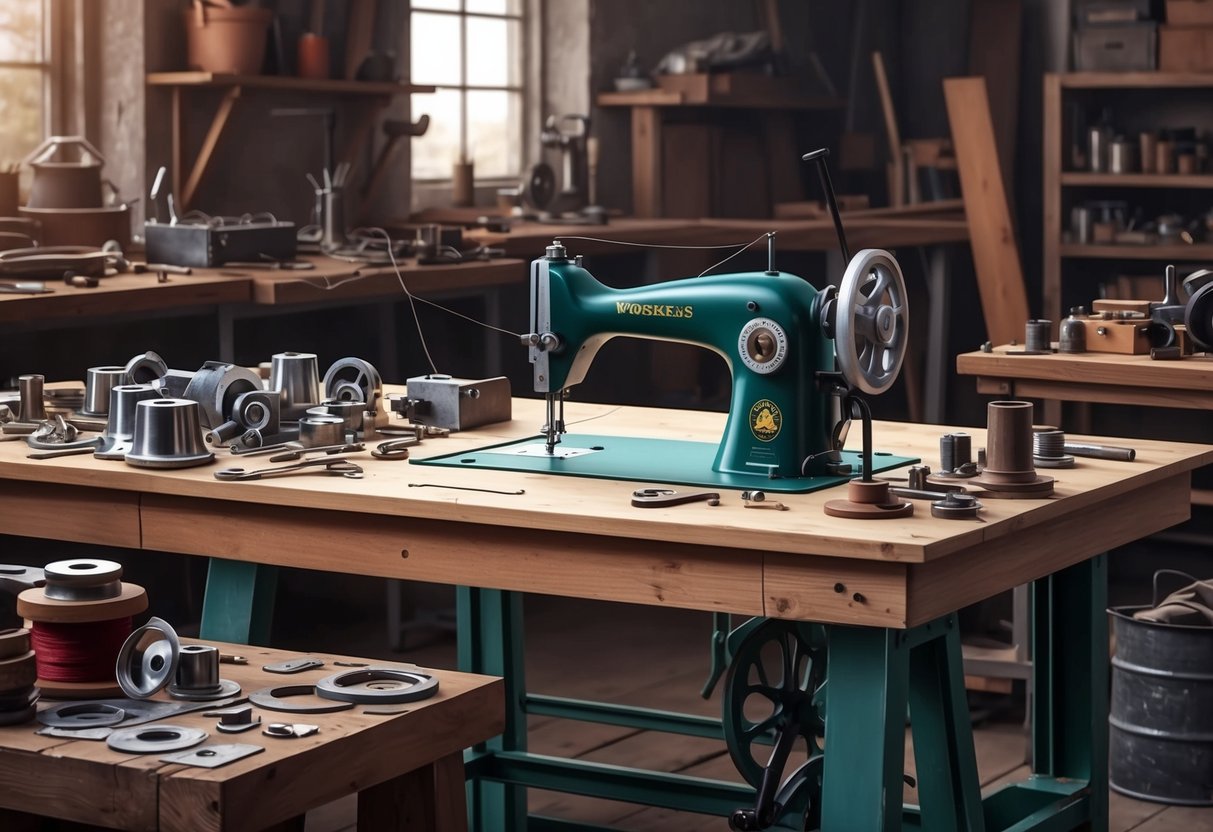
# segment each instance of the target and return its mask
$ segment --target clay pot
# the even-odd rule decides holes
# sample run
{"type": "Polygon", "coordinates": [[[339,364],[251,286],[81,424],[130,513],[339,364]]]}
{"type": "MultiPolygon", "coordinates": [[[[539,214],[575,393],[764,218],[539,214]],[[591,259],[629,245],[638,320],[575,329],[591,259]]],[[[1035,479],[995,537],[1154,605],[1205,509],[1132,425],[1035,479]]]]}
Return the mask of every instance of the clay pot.
{"type": "Polygon", "coordinates": [[[67,245],[99,247],[109,240],[116,240],[125,252],[129,248],[131,239],[130,208],[124,204],[99,208],[69,209],[42,209],[23,207],[19,209],[21,215],[40,222],[42,243],[47,246],[62,246],[67,245]]]}
{"type": "Polygon", "coordinates": [[[200,2],[196,2],[183,13],[187,35],[187,59],[189,68],[219,74],[252,75],[260,74],[264,60],[268,29],[274,13],[269,9],[249,7],[222,8],[206,6],[200,2]]]}
{"type": "Polygon", "coordinates": [[[32,167],[34,172],[28,202],[29,207],[43,209],[66,209],[99,208],[104,204],[101,173],[104,158],[99,151],[84,138],[77,136],[53,136],[48,138],[23,161],[32,167]],[[76,159],[63,158],[75,155],[76,159]]]}
{"type": "Polygon", "coordinates": [[[331,77],[330,47],[328,39],[311,33],[303,33],[298,42],[298,77],[313,79],[327,79],[331,77]]]}

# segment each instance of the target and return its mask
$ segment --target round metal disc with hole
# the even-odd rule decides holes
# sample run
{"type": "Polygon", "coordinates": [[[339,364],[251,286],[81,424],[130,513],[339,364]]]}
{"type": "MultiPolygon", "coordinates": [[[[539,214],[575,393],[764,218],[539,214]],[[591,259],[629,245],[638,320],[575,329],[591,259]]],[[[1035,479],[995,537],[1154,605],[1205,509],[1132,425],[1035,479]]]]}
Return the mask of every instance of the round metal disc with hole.
{"type": "Polygon", "coordinates": [[[316,682],[316,694],[323,698],[352,703],[373,704],[392,704],[418,701],[430,698],[438,691],[439,681],[437,677],[424,672],[382,667],[371,667],[331,675],[316,682]]]}
{"type": "Polygon", "coordinates": [[[94,559],[72,559],[49,563],[44,570],[46,581],[44,592],[47,598],[68,601],[84,601],[105,599],[118,597],[122,592],[121,579],[124,570],[121,565],[113,561],[94,559]]]}
{"type": "Polygon", "coordinates": [[[365,360],[354,357],[348,357],[339,360],[329,367],[323,379],[324,400],[343,402],[364,402],[367,406],[366,411],[378,411],[382,398],[382,383],[380,375],[375,367],[365,360]]]}
{"type": "Polygon", "coordinates": [[[120,649],[116,664],[116,679],[124,694],[133,699],[146,699],[161,689],[174,677],[180,654],[180,642],[174,629],[167,622],[153,616],[146,624],[131,633],[120,649]]]}
{"type": "Polygon", "coordinates": [[[330,713],[349,709],[354,706],[352,702],[340,702],[334,701],[318,702],[313,698],[316,694],[315,686],[308,684],[295,685],[273,686],[250,693],[248,697],[249,702],[263,709],[291,713],[330,713]]]}
{"type": "Polygon", "coordinates": [[[552,203],[556,196],[557,191],[556,176],[555,172],[549,164],[542,162],[532,166],[522,186],[522,197],[525,203],[538,210],[544,210],[552,203]]]}
{"type": "Polygon", "coordinates": [[[907,291],[899,265],[892,255],[881,249],[864,249],[854,256],[848,265],[839,289],[834,322],[835,350],[840,371],[849,386],[867,394],[878,394],[888,389],[897,379],[907,349],[909,324],[907,291]]]}
{"type": "Polygon", "coordinates": [[[107,727],[119,724],[126,718],[126,711],[118,707],[98,702],[81,702],[77,703],[66,703],[50,707],[38,714],[38,720],[41,724],[51,727],[75,729],[107,727]]]}
{"type": "Polygon", "coordinates": [[[743,364],[752,371],[762,375],[773,373],[782,366],[788,354],[788,338],[783,328],[776,322],[768,318],[754,318],[746,323],[739,334],[738,351],[743,364]]]}
{"type": "Polygon", "coordinates": [[[157,753],[185,749],[201,743],[207,738],[208,734],[205,730],[190,727],[165,724],[153,724],[117,730],[110,734],[106,741],[108,747],[113,750],[127,753],[140,754],[157,753]]]}

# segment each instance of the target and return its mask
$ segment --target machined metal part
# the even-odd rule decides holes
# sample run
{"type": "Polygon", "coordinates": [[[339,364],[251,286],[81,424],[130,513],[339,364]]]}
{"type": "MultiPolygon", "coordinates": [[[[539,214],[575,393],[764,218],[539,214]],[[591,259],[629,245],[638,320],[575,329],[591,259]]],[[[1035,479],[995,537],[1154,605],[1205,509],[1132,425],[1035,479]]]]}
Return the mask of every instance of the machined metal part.
{"type": "Polygon", "coordinates": [[[271,455],[271,461],[287,461],[291,459],[298,459],[306,454],[325,453],[332,454],[351,453],[360,452],[366,448],[362,443],[343,443],[310,447],[306,447],[297,441],[246,449],[233,445],[230,449],[233,455],[249,457],[267,455],[271,455]]]}
{"type": "Polygon", "coordinates": [[[247,431],[238,421],[230,420],[205,432],[203,437],[206,444],[215,447],[226,445],[247,431]]]}
{"type": "Polygon", "coordinates": [[[121,565],[113,561],[93,559],[73,559],[53,562],[46,566],[44,572],[46,586],[43,591],[48,599],[78,602],[99,600],[118,597],[122,593],[121,580],[123,569],[121,565]]]}
{"type": "Polygon", "coordinates": [[[1074,456],[1064,453],[1065,439],[1065,432],[1055,428],[1033,430],[1033,460],[1036,467],[1057,468],[1070,468],[1075,466],[1074,456]]]}
{"type": "Polygon", "coordinates": [[[926,490],[927,484],[927,479],[931,473],[929,466],[919,465],[913,465],[908,470],[908,488],[916,490],[926,490]]]}
{"type": "Polygon", "coordinates": [[[931,512],[933,517],[948,519],[965,519],[976,518],[982,505],[976,498],[971,495],[960,492],[950,492],[941,500],[932,503],[931,512]]]}
{"type": "Polygon", "coordinates": [[[126,384],[149,384],[162,378],[168,373],[167,364],[163,358],[153,351],[148,351],[130,359],[125,366],[126,384]]]}
{"type": "Polygon", "coordinates": [[[419,444],[421,440],[414,435],[381,442],[377,444],[371,452],[372,456],[379,459],[396,460],[404,460],[409,458],[411,448],[419,444]]]}
{"type": "Polygon", "coordinates": [[[126,366],[102,366],[87,368],[84,403],[78,412],[87,416],[104,417],[108,415],[111,391],[114,387],[128,383],[126,366]]]}
{"type": "Polygon", "coordinates": [[[694,502],[707,502],[709,506],[720,506],[720,494],[716,492],[705,491],[693,492],[680,492],[672,489],[646,488],[635,490],[632,494],[631,503],[632,507],[647,508],[667,507],[694,502]]]}
{"type": "Polygon", "coordinates": [[[241,434],[237,443],[231,445],[231,449],[233,453],[239,452],[236,449],[256,449],[265,446],[264,438],[261,432],[255,429],[250,429],[241,434]]]}
{"type": "Polygon", "coordinates": [[[278,393],[280,404],[280,418],[297,419],[308,409],[322,400],[320,386],[317,356],[311,353],[283,352],[272,356],[269,384],[270,390],[278,393]]]}
{"type": "Polygon", "coordinates": [[[204,427],[215,428],[230,420],[236,400],[242,393],[263,390],[260,378],[250,370],[233,364],[216,361],[208,361],[194,374],[182,397],[197,402],[201,409],[201,420],[204,427]]]}
{"type": "Polygon", "coordinates": [[[272,393],[258,390],[241,394],[235,399],[230,419],[246,430],[258,430],[263,435],[276,435],[280,430],[281,399],[272,393]]]}
{"type": "Polygon", "coordinates": [[[299,420],[299,443],[306,447],[329,446],[342,443],[346,440],[346,431],[343,418],[329,415],[307,415],[299,420]]]}
{"type": "Polygon", "coordinates": [[[160,393],[150,384],[124,384],[115,386],[111,391],[109,411],[105,428],[100,443],[94,453],[97,458],[106,459],[123,459],[132,446],[138,401],[160,398],[160,393]]]}
{"type": "Polygon", "coordinates": [[[1046,354],[1052,352],[1051,338],[1053,321],[1049,320],[1038,320],[1034,319],[1026,321],[1025,330],[1025,342],[1023,354],[1046,354]]]}
{"type": "Polygon", "coordinates": [[[80,450],[97,448],[101,442],[101,437],[79,438],[79,431],[75,426],[67,422],[61,414],[57,414],[51,419],[43,422],[25,439],[30,448],[41,450],[80,450]]]}
{"type": "MultiPolygon", "coordinates": [[[[95,700],[92,704],[102,704],[122,708],[127,714],[119,727],[126,728],[201,710],[235,705],[248,700],[238,697],[227,701],[202,703],[188,702],[172,702],[155,700],[117,699],[95,700]]],[[[35,732],[40,735],[66,737],[76,739],[103,740],[112,732],[112,728],[85,728],[74,730],[47,726],[35,732]]]]}
{"type": "Polygon", "coordinates": [[[894,485],[889,487],[889,494],[906,499],[917,500],[928,500],[937,501],[947,494],[960,492],[961,488],[957,486],[954,491],[943,491],[897,486],[894,485]]]}
{"type": "Polygon", "coordinates": [[[1078,354],[1086,351],[1086,335],[1085,322],[1075,310],[1071,310],[1071,315],[1060,323],[1059,330],[1059,346],[1058,351],[1063,354],[1078,354]]]}
{"type": "Polygon", "coordinates": [[[166,689],[170,696],[175,699],[194,702],[210,702],[226,699],[238,695],[241,691],[241,687],[236,681],[221,679],[219,684],[216,688],[209,690],[198,690],[183,688],[176,684],[169,684],[166,689]]]}
{"type": "Polygon", "coordinates": [[[123,708],[101,702],[69,702],[50,707],[40,712],[37,717],[40,723],[50,727],[70,729],[109,727],[117,725],[125,719],[127,713],[123,708]]]}
{"type": "Polygon", "coordinates": [[[240,692],[240,686],[235,681],[220,679],[219,674],[219,650],[211,645],[191,644],[180,647],[174,682],[167,687],[170,697],[191,701],[210,701],[229,698],[240,692]]]}
{"type": "Polygon", "coordinates": [[[439,690],[439,679],[432,674],[420,671],[386,667],[370,667],[334,674],[323,678],[316,683],[316,694],[322,698],[345,702],[365,704],[393,704],[419,701],[430,698],[439,690]]]}
{"type": "Polygon", "coordinates": [[[857,253],[848,264],[838,294],[834,317],[834,340],[839,368],[848,385],[868,394],[878,394],[889,388],[897,379],[907,349],[909,320],[907,292],[899,265],[889,252],[876,249],[866,249],[857,253]]]}
{"type": "Polygon", "coordinates": [[[306,412],[307,416],[337,417],[343,420],[343,428],[346,433],[359,433],[363,431],[366,413],[366,404],[358,401],[326,401],[314,407],[308,408],[306,412]]]}
{"type": "Polygon", "coordinates": [[[278,738],[300,738],[312,735],[319,732],[319,726],[314,724],[269,723],[262,731],[262,735],[278,738]]]}
{"type": "Polygon", "coordinates": [[[153,616],[146,624],[132,632],[120,649],[116,664],[116,677],[119,685],[125,695],[133,699],[146,699],[164,687],[174,676],[179,658],[181,647],[176,631],[166,621],[153,616]]]}
{"type": "Polygon", "coordinates": [[[201,406],[192,399],[153,399],[137,402],[135,428],[131,447],[124,459],[126,463],[135,467],[170,469],[189,467],[209,463],[215,456],[204,444],[201,422],[201,406]]]}
{"type": "Polygon", "coordinates": [[[255,713],[251,704],[218,712],[205,712],[203,716],[218,716],[217,730],[224,733],[238,733],[252,729],[261,724],[261,717],[255,713]]]}
{"type": "Polygon", "coordinates": [[[987,460],[983,472],[972,481],[984,490],[996,496],[1015,495],[1023,496],[1036,495],[1045,496],[1053,492],[1054,479],[1038,475],[1033,464],[1032,431],[1033,406],[1030,402],[1010,401],[997,401],[988,403],[987,460]]]}
{"type": "Polygon", "coordinates": [[[161,757],[161,762],[171,763],[204,768],[217,768],[259,753],[264,752],[264,747],[250,744],[231,743],[210,745],[190,751],[186,751],[161,757]]]}
{"type": "Polygon", "coordinates": [[[477,380],[455,378],[442,373],[408,378],[407,418],[413,423],[440,427],[455,431],[472,429],[479,426],[512,420],[511,390],[508,378],[503,376],[477,380]]]}
{"type": "Polygon", "coordinates": [[[1072,443],[1066,442],[1063,447],[1064,453],[1078,457],[1082,457],[1123,461],[1134,461],[1136,453],[1134,448],[1101,445],[1086,443],[1072,443]]]}
{"type": "Polygon", "coordinates": [[[107,746],[113,750],[136,754],[158,753],[189,748],[204,741],[209,734],[204,730],[190,727],[167,724],[160,724],[114,730],[106,739],[107,746]]]}
{"type": "Polygon", "coordinates": [[[325,663],[321,660],[313,657],[299,657],[265,665],[261,668],[264,672],[279,674],[292,674],[323,667],[325,663]]]}
{"type": "Polygon", "coordinates": [[[354,702],[324,701],[317,701],[315,686],[308,684],[297,684],[293,685],[273,686],[249,693],[248,701],[262,709],[290,713],[330,713],[349,709],[354,706],[354,702]]]}
{"type": "Polygon", "coordinates": [[[172,398],[183,398],[188,387],[196,374],[191,371],[169,369],[161,378],[153,382],[153,386],[165,397],[172,398]]]}
{"type": "Polygon", "coordinates": [[[246,657],[237,655],[227,654],[220,653],[220,657],[219,659],[221,664],[247,665],[249,660],[246,657]]]}
{"type": "Polygon", "coordinates": [[[238,467],[227,468],[214,472],[215,478],[222,481],[246,481],[263,479],[280,476],[306,473],[335,476],[356,479],[361,478],[364,473],[362,467],[342,457],[335,459],[310,459],[271,467],[248,470],[238,467]]]}
{"type": "Polygon", "coordinates": [[[14,595],[26,589],[44,585],[45,581],[44,569],[20,565],[0,564],[0,590],[8,591],[14,595]]]}
{"type": "Polygon", "coordinates": [[[44,401],[44,390],[45,376],[38,374],[27,374],[18,377],[18,387],[20,395],[20,400],[17,421],[24,423],[38,423],[46,419],[46,413],[44,401]]]}
{"type": "Polygon", "coordinates": [[[339,360],[330,366],[323,379],[324,400],[351,401],[360,401],[365,403],[367,412],[376,413],[382,408],[382,381],[376,368],[364,359],[348,357],[339,360]]]}

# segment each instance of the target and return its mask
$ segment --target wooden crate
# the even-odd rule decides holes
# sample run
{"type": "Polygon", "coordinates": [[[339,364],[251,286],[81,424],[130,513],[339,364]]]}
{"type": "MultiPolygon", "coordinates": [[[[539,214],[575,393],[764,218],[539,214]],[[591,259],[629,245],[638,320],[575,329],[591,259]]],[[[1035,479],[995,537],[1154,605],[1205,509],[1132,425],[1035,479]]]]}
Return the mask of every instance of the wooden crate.
{"type": "Polygon", "coordinates": [[[1159,28],[1159,70],[1165,72],[1213,72],[1213,25],[1191,26],[1177,26],[1167,25],[1159,28]]]}

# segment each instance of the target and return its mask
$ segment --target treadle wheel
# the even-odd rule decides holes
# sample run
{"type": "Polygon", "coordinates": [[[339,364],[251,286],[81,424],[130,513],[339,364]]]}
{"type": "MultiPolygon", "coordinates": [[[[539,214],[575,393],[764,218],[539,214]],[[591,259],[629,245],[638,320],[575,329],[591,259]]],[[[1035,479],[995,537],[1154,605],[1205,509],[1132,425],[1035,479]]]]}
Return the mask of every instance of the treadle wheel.
{"type": "MultiPolygon", "coordinates": [[[[777,801],[783,809],[777,821],[748,828],[805,828],[810,808],[817,806],[820,789],[822,738],[824,734],[824,687],[826,680],[826,633],[821,625],[770,619],[761,623],[736,647],[722,693],[723,726],[729,754],[745,781],[759,789],[767,772],[772,747],[758,740],[790,731],[796,735],[784,771],[772,772],[782,783],[777,801]],[[785,826],[791,816],[793,827],[785,826]]],[[[733,823],[742,821],[736,813],[733,823]]]]}
{"type": "Polygon", "coordinates": [[[889,388],[897,379],[907,347],[909,322],[907,292],[899,265],[889,252],[876,249],[865,249],[856,254],[848,265],[838,292],[834,325],[835,347],[839,368],[845,380],[851,387],[868,394],[878,394],[889,388]]]}

